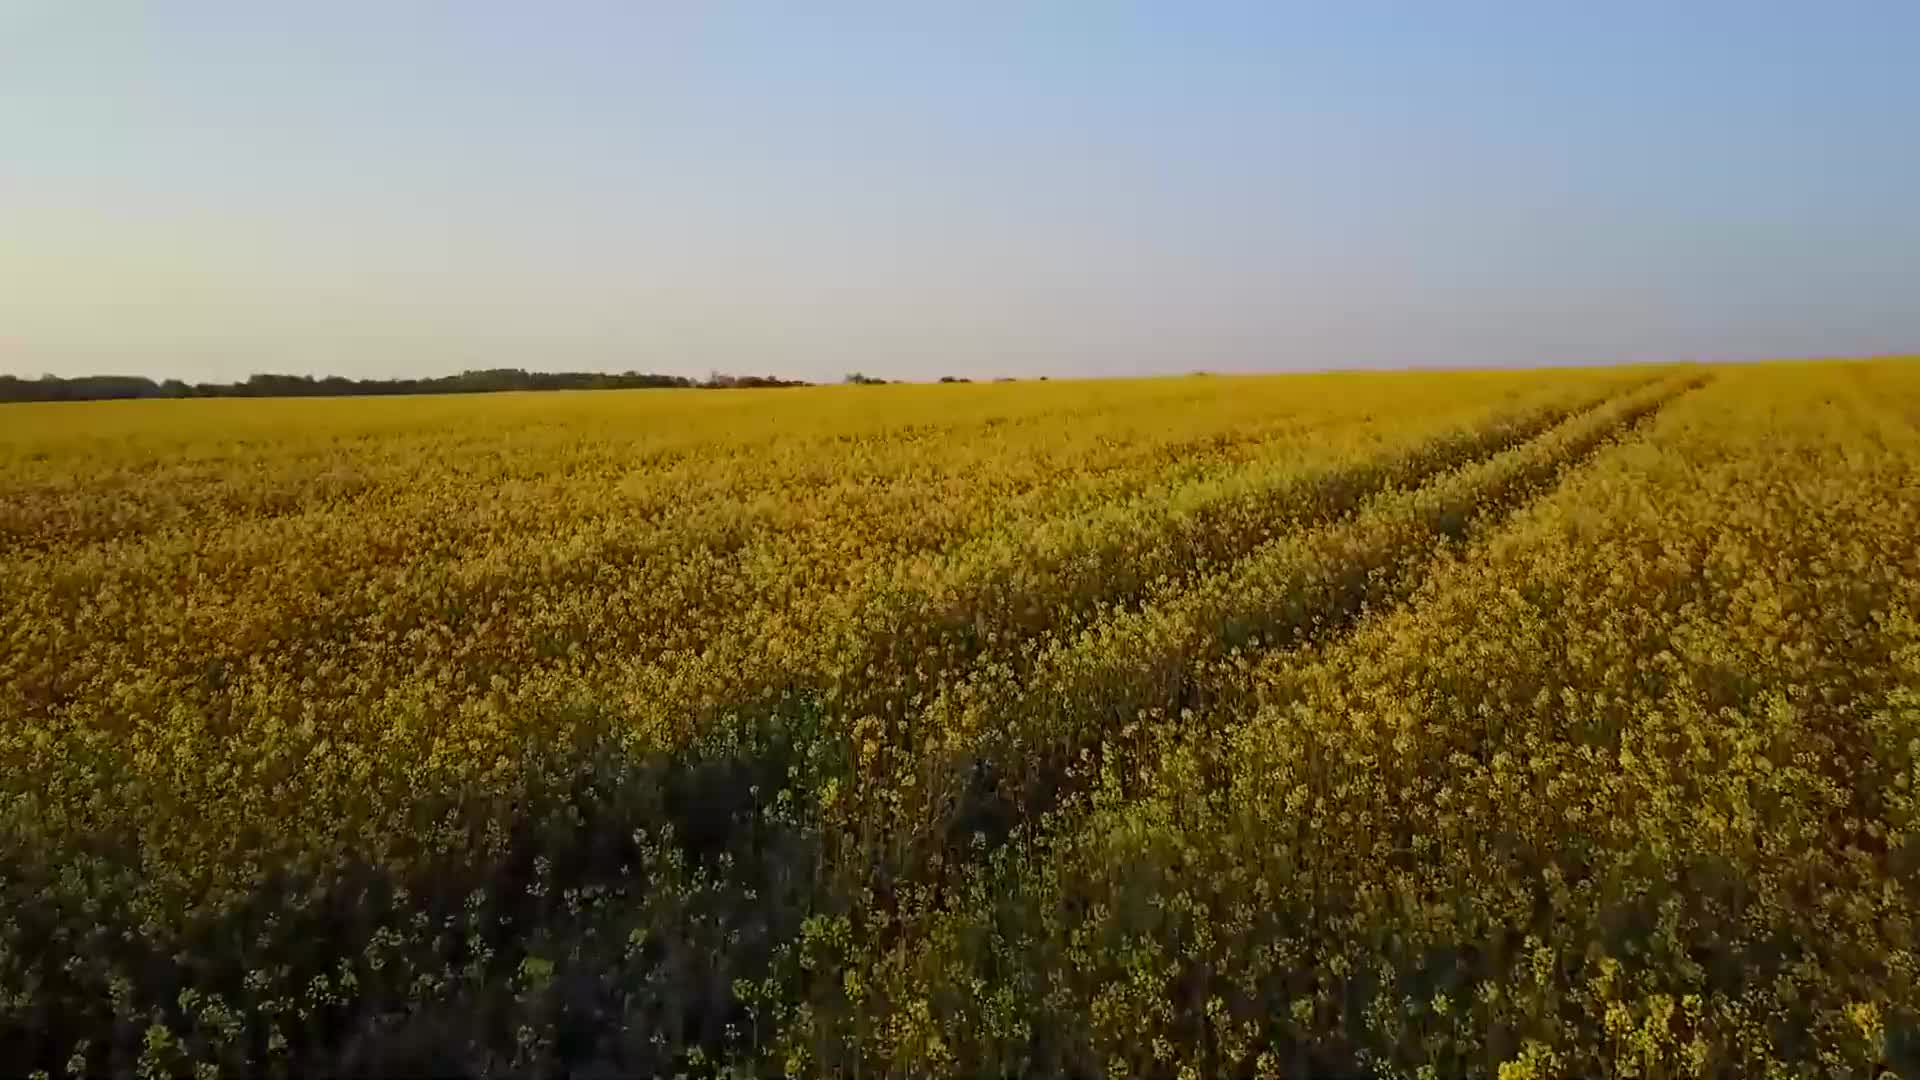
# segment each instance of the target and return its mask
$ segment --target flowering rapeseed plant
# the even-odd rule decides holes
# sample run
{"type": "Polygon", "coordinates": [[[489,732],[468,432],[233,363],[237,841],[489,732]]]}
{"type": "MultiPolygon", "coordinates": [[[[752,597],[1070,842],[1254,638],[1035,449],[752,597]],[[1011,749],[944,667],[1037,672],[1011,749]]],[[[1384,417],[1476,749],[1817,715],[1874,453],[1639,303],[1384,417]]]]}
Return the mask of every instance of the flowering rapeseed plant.
{"type": "Polygon", "coordinates": [[[1919,378],[1889,363],[1744,369],[1514,372],[366,400],[104,403],[0,410],[0,1055],[27,1070],[194,1075],[555,1071],[602,1066],[643,1074],[1629,1076],[1857,1075],[1915,1069],[1920,729],[1919,378]]]}

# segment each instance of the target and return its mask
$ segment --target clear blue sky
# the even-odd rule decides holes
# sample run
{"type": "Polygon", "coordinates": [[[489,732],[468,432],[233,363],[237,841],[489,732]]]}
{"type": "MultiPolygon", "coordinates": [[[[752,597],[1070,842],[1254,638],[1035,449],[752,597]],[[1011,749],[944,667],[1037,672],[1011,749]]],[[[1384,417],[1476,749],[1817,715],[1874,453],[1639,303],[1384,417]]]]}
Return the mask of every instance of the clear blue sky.
{"type": "Polygon", "coordinates": [[[1920,2],[1142,4],[747,4],[0,0],[0,373],[109,371],[228,379],[263,370],[379,375],[440,373],[470,366],[772,372],[832,379],[851,369],[895,377],[1630,361],[1920,351],[1920,2]]]}

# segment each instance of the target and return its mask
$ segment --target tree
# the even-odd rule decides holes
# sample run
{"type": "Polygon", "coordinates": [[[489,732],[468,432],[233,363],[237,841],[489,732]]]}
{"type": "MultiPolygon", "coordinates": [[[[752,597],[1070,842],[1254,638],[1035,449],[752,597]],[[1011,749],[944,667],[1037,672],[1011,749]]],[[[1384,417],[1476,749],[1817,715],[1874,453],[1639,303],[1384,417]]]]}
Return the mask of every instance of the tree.
{"type": "MultiPolygon", "coordinates": [[[[249,397],[340,396],[517,391],[664,388],[761,388],[805,386],[807,382],[768,376],[735,376],[714,372],[703,383],[683,376],[629,371],[621,374],[566,372],[531,372],[521,369],[489,369],[424,379],[355,380],[344,377],[259,373],[240,383],[201,383],[190,385],[176,378],[157,383],[145,377],[100,375],[66,378],[49,374],[33,380],[0,374],[0,402],[69,401],[123,398],[249,397]]],[[[849,381],[883,382],[858,375],[849,381]]]]}

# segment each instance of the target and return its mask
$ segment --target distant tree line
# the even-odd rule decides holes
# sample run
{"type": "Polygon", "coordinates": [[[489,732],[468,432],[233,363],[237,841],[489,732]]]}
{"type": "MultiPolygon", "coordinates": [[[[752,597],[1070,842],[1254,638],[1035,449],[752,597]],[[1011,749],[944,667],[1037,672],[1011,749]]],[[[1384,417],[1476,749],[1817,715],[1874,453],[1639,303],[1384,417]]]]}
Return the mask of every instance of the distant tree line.
{"type": "Polygon", "coordinates": [[[456,375],[414,379],[351,379],[339,376],[316,377],[295,375],[256,374],[243,383],[188,383],[173,378],[159,382],[139,376],[98,375],[69,378],[47,375],[32,380],[0,374],[0,402],[217,397],[304,397],[658,388],[694,388],[717,389],[805,386],[807,382],[767,376],[739,376],[716,373],[704,379],[653,373],[531,372],[519,369],[470,370],[456,375]]]}

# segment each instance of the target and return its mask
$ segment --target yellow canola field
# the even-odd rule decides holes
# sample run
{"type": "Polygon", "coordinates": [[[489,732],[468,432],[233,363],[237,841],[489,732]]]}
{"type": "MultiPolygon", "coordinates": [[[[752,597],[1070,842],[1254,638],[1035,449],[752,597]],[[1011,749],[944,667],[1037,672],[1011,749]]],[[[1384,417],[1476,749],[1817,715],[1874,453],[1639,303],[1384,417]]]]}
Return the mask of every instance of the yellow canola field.
{"type": "Polygon", "coordinates": [[[1915,939],[1920,565],[1920,378],[1890,362],[1826,364],[273,401],[124,402],[0,407],[0,1053],[49,1074],[555,1073],[794,1075],[1874,1075],[1920,1063],[1915,939]]]}

